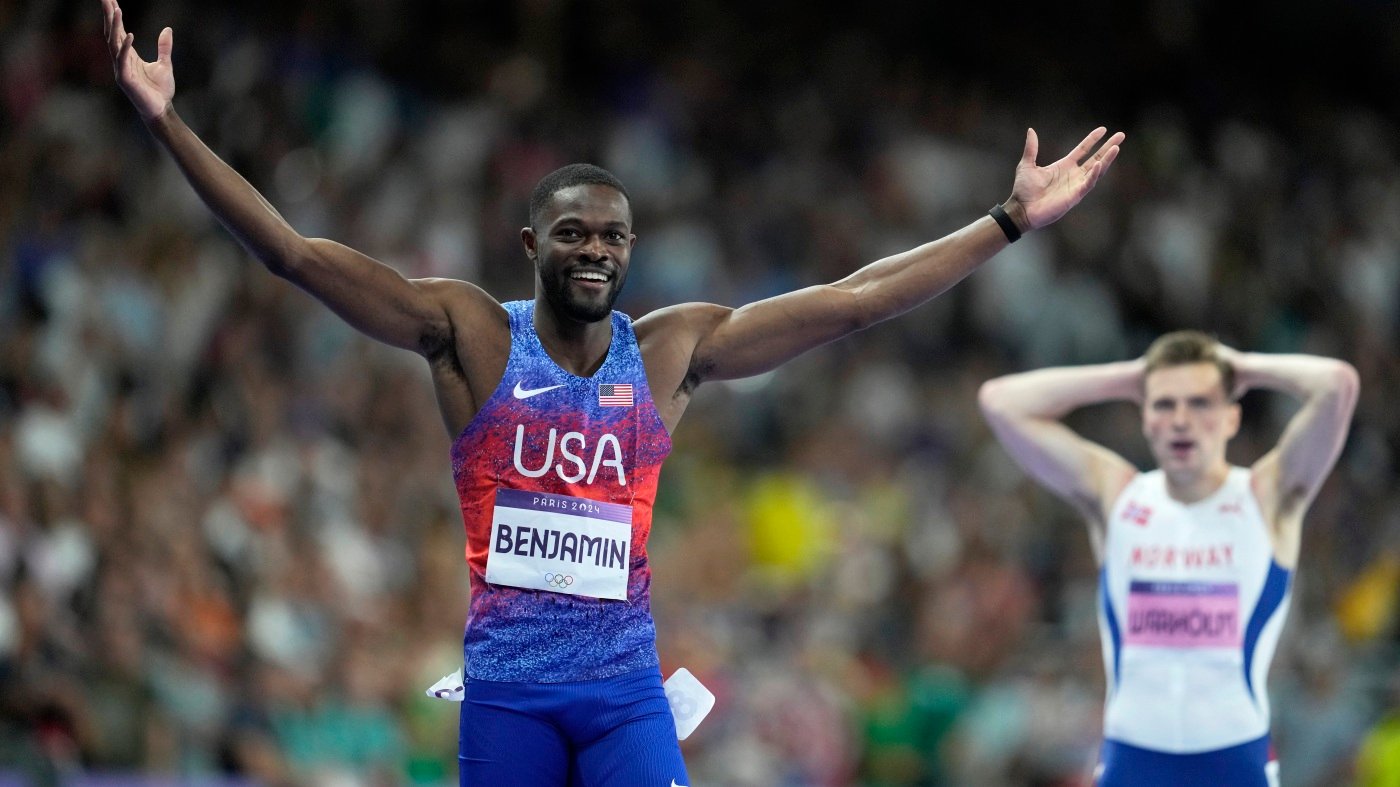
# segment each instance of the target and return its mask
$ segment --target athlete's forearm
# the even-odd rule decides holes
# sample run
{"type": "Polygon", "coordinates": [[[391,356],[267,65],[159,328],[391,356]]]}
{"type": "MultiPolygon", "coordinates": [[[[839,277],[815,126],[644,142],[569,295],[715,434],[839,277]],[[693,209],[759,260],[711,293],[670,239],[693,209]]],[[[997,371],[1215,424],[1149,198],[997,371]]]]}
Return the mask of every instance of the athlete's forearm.
{"type": "Polygon", "coordinates": [[[1129,361],[1087,366],[1048,368],[996,378],[984,384],[980,400],[988,414],[1008,417],[1059,420],[1081,407],[1104,402],[1124,400],[1135,401],[1141,398],[1144,365],[1140,358],[1129,361]]]}
{"type": "Polygon", "coordinates": [[[248,251],[276,273],[285,273],[305,251],[305,239],[286,222],[277,210],[254,189],[242,176],[210,150],[178,116],[172,106],[146,122],[153,136],[166,147],[192,187],[219,221],[248,251]]]}
{"type": "Polygon", "coordinates": [[[985,218],[937,241],[873,262],[835,284],[809,287],[722,312],[707,311],[690,361],[691,371],[700,380],[738,378],[766,372],[804,352],[903,313],[943,292],[1008,244],[1003,233],[991,218],[985,218]]]}
{"type": "Polygon", "coordinates": [[[1356,388],[1356,372],[1350,364],[1340,360],[1317,356],[1296,354],[1237,353],[1230,359],[1235,371],[1237,386],[1247,389],[1260,388],[1279,391],[1306,402],[1317,398],[1344,394],[1356,388]]]}
{"type": "Polygon", "coordinates": [[[946,291],[1008,245],[1007,237],[991,217],[984,217],[940,239],[866,265],[832,286],[853,293],[854,322],[859,327],[866,327],[903,314],[946,291]]]}

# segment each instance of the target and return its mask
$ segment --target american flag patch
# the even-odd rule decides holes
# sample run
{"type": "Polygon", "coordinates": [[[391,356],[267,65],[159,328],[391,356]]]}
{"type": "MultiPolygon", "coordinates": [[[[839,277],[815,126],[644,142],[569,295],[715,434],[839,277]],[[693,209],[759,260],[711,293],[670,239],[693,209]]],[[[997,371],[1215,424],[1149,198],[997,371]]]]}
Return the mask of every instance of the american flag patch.
{"type": "Polygon", "coordinates": [[[598,388],[598,405],[605,407],[632,407],[634,403],[633,384],[600,384],[598,388]]]}

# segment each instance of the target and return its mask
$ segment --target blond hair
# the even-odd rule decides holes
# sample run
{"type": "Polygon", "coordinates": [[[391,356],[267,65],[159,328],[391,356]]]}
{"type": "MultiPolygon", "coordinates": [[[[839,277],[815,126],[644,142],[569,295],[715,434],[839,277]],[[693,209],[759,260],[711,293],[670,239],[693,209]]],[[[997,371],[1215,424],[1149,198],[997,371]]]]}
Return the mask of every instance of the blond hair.
{"type": "Polygon", "coordinates": [[[1146,366],[1144,377],[1159,369],[1200,363],[1213,364],[1220,371],[1221,383],[1228,398],[1233,396],[1235,384],[1235,371],[1232,365],[1221,357],[1217,350],[1219,344],[1216,339],[1201,331],[1183,330],[1163,335],[1153,342],[1144,355],[1146,366]]]}

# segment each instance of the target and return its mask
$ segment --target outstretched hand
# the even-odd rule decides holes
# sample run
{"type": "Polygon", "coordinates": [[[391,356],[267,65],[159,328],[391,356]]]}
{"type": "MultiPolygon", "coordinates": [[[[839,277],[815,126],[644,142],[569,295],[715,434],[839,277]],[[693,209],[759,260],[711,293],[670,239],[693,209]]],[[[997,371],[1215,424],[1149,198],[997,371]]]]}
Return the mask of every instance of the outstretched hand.
{"type": "Polygon", "coordinates": [[[1012,195],[1003,206],[1024,232],[1041,228],[1057,220],[1084,198],[1116,158],[1125,135],[1121,132],[1115,133],[1094,150],[1107,131],[1102,126],[1091,132],[1065,157],[1046,166],[1037,166],[1038,138],[1034,129],[1028,129],[1023,155],[1016,168],[1012,195]]]}
{"type": "Polygon", "coordinates": [[[157,45],[157,59],[153,62],[143,61],[134,50],[134,35],[127,32],[123,23],[121,9],[115,0],[102,0],[104,15],[104,32],[118,84],[146,122],[163,114],[173,98],[175,87],[171,57],[173,45],[173,30],[167,26],[159,35],[157,45]]]}

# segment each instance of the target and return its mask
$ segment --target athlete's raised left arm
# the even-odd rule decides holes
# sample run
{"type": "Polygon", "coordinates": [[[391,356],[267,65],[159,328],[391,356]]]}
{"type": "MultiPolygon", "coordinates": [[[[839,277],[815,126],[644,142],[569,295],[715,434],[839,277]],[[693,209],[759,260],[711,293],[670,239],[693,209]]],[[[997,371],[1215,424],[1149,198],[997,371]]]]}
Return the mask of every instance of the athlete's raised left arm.
{"type": "MultiPolygon", "coordinates": [[[[904,313],[942,293],[1008,245],[1008,235],[989,215],[941,239],[869,264],[836,283],[806,288],[734,309],[712,307],[695,322],[701,327],[691,358],[689,377],[692,381],[739,378],[765,372],[810,349],[904,313]]],[[[1091,131],[1066,157],[1046,166],[1037,166],[1038,140],[1034,130],[1028,130],[1023,155],[1016,168],[1012,193],[1003,207],[1020,234],[1049,225],[1081,201],[1116,158],[1124,136],[1120,131],[1105,139],[1106,128],[1091,131]]]]}
{"type": "Polygon", "coordinates": [[[1254,464],[1255,488],[1267,518],[1274,524],[1282,540],[1275,546],[1282,558],[1296,557],[1298,532],[1302,517],[1335,463],[1344,444],[1359,391],[1358,372],[1345,361],[1309,355],[1279,355],[1239,352],[1222,346],[1222,357],[1235,368],[1237,395],[1253,388],[1277,390],[1301,400],[1302,405],[1286,426],[1278,444],[1254,464]]]}

